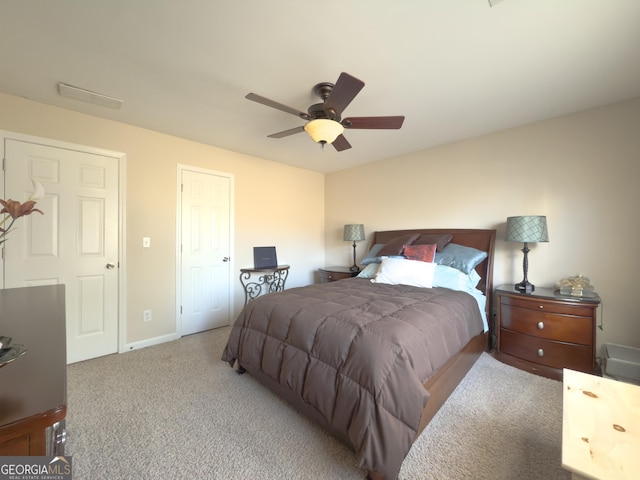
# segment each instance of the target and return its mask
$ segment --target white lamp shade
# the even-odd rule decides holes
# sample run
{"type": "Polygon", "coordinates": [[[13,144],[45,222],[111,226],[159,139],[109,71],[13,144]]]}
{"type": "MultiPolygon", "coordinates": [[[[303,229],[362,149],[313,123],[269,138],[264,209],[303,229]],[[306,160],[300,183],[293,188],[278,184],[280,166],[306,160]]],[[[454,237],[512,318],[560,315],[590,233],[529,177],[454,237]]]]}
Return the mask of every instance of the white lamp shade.
{"type": "Polygon", "coordinates": [[[319,142],[333,143],[339,135],[343,134],[344,128],[339,122],[328,119],[317,119],[309,122],[304,126],[305,130],[315,142],[321,143],[319,142]]]}
{"type": "Polygon", "coordinates": [[[348,224],[344,226],[344,234],[343,241],[361,241],[365,239],[364,224],[348,224]]]}
{"type": "Polygon", "coordinates": [[[516,216],[507,218],[505,241],[522,242],[548,242],[549,240],[546,220],[546,216],[516,216]]]}

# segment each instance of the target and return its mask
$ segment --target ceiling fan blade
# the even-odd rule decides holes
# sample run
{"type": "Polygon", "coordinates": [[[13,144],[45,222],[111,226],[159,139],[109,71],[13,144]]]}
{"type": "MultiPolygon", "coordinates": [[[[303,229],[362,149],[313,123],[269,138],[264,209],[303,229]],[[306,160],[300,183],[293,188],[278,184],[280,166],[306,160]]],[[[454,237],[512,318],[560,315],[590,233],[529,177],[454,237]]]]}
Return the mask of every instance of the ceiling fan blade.
{"type": "Polygon", "coordinates": [[[324,103],[324,111],[328,113],[332,110],[339,117],[346,108],[365,85],[362,81],[344,72],[342,72],[331,92],[324,103]]]}
{"type": "Polygon", "coordinates": [[[375,117],[352,117],[343,119],[341,123],[345,128],[358,129],[398,129],[402,127],[405,116],[377,116],[375,117]]]}
{"type": "Polygon", "coordinates": [[[300,126],[291,129],[272,134],[268,135],[268,137],[273,138],[281,138],[298,133],[304,131],[304,126],[300,126]]]}
{"type": "Polygon", "coordinates": [[[337,151],[342,151],[351,148],[350,144],[345,137],[341,133],[332,144],[337,151]]]}
{"type": "Polygon", "coordinates": [[[250,93],[245,96],[246,99],[286,112],[307,120],[310,120],[311,118],[309,114],[269,99],[253,93],[250,93]]]}

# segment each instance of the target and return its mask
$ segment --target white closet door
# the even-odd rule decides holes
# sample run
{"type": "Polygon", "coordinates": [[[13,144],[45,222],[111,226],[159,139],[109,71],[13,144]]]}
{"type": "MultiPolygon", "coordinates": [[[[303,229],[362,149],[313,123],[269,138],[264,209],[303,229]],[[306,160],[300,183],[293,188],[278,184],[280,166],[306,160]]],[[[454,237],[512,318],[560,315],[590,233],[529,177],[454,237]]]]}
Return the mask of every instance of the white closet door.
{"type": "Polygon", "coordinates": [[[31,179],[38,181],[44,186],[46,194],[36,205],[45,215],[35,213],[16,221],[17,229],[5,244],[5,288],[50,284],[64,284],[66,289],[67,331],[67,361],[70,363],[117,352],[118,336],[118,177],[119,162],[117,158],[63,148],[10,139],[5,140],[6,165],[5,180],[5,197],[25,201],[33,189],[31,179]]]}
{"type": "Polygon", "coordinates": [[[182,170],[181,222],[181,283],[182,288],[181,301],[182,310],[181,319],[181,334],[185,335],[227,325],[231,319],[230,280],[230,177],[196,171],[182,170]]]}

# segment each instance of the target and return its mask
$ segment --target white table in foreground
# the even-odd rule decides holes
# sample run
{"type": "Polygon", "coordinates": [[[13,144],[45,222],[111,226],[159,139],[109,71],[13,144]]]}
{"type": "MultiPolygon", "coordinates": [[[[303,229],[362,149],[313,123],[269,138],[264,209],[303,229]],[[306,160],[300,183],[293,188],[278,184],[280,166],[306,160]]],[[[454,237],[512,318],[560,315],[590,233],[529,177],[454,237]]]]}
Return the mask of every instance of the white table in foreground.
{"type": "Polygon", "coordinates": [[[640,386],[625,383],[568,369],[563,369],[563,424],[562,447],[562,467],[572,472],[572,479],[640,479],[640,386]]]}

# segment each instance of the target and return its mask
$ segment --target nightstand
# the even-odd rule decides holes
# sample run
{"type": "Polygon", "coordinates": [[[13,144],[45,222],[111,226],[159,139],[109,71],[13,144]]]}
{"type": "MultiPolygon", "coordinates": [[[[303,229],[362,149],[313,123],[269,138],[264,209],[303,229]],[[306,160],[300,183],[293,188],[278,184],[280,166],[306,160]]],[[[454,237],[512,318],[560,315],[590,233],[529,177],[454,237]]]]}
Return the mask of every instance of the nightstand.
{"type": "Polygon", "coordinates": [[[597,296],[587,298],[562,296],[552,289],[539,287],[531,294],[518,293],[511,285],[502,285],[496,289],[498,304],[497,327],[497,349],[496,358],[508,364],[539,375],[562,381],[562,369],[567,368],[593,374],[596,368],[595,362],[596,312],[601,299],[597,296]]]}
{"type": "Polygon", "coordinates": [[[327,267],[319,269],[320,279],[320,283],[326,283],[357,276],[360,272],[360,270],[355,271],[351,271],[349,267],[327,267]]]}

